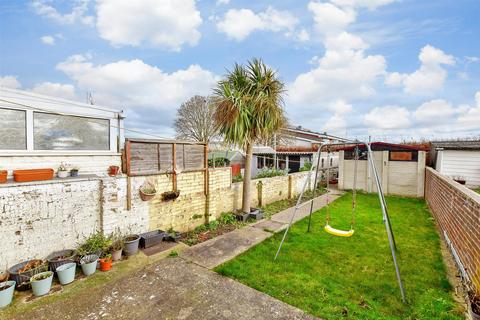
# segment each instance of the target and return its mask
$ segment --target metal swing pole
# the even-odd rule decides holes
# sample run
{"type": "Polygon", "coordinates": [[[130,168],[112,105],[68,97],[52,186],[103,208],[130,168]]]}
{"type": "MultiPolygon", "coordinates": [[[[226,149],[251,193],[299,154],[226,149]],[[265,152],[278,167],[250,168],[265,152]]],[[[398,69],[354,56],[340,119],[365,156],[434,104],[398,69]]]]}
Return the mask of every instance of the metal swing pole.
{"type": "Polygon", "coordinates": [[[313,204],[316,194],[317,185],[318,173],[318,169],[320,164],[321,152],[321,145],[319,148],[319,152],[317,157],[317,161],[315,175],[314,182],[313,193],[311,202],[310,207],[309,218],[307,232],[310,232],[311,224],[311,220],[313,208],[313,204]]]}
{"type": "Polygon", "coordinates": [[[387,207],[383,192],[376,167],[374,163],[373,157],[373,153],[371,149],[370,143],[366,144],[368,153],[368,157],[370,165],[371,165],[377,187],[377,191],[380,202],[384,220],[392,256],[395,268],[396,275],[400,290],[401,294],[402,300],[405,304],[406,300],[405,291],[401,277],[399,267],[397,262],[396,253],[396,246],[388,214],[387,207]]]}
{"type": "MultiPolygon", "coordinates": [[[[318,172],[318,166],[313,166],[310,169],[309,174],[303,186],[302,191],[299,197],[295,206],[295,208],[288,225],[285,231],[280,244],[276,253],[274,260],[276,260],[279,254],[287,235],[290,228],[293,223],[294,218],[298,209],[299,209],[303,195],[305,191],[307,185],[311,179],[311,175],[314,167],[315,167],[316,171],[317,174],[318,172]]],[[[320,158],[320,154],[321,148],[319,148],[318,155],[320,158]]],[[[313,202],[313,198],[311,201],[313,202]]]]}

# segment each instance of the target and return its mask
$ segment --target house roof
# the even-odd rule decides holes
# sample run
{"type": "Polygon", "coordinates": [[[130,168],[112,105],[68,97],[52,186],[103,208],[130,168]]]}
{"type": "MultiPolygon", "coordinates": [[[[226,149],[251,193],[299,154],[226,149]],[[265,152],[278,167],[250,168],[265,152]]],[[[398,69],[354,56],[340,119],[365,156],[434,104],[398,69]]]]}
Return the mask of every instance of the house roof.
{"type": "Polygon", "coordinates": [[[272,148],[268,146],[254,146],[253,149],[253,154],[271,154],[275,153],[275,150],[272,148]]]}
{"type": "Polygon", "coordinates": [[[298,137],[310,140],[311,141],[319,142],[323,142],[324,140],[328,140],[347,141],[347,139],[340,137],[332,135],[327,134],[326,132],[322,133],[315,132],[301,127],[302,126],[297,126],[299,127],[289,127],[282,130],[284,132],[295,137],[298,137]]]}
{"type": "Polygon", "coordinates": [[[480,150],[480,140],[476,140],[478,141],[435,141],[431,142],[431,145],[436,149],[457,150],[480,150]]]}
{"type": "MultiPolygon", "coordinates": [[[[383,142],[371,142],[371,147],[373,151],[388,150],[396,150],[400,151],[405,150],[410,150],[425,151],[428,149],[424,148],[426,147],[413,145],[399,144],[395,144],[383,142]]],[[[348,145],[350,146],[341,147],[337,147],[336,150],[353,150],[355,147],[355,145],[348,145]]],[[[358,144],[359,148],[366,148],[366,144],[358,144]]]]}

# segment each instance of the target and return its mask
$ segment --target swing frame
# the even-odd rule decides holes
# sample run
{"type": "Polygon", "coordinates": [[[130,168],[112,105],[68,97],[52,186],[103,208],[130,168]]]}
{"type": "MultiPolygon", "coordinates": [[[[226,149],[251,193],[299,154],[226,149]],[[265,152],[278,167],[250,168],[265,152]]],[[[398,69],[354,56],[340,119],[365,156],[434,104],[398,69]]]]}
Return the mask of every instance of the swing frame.
{"type": "MultiPolygon", "coordinates": [[[[298,199],[288,225],[284,232],[283,236],[274,258],[276,260],[286,239],[286,237],[293,223],[294,218],[299,208],[302,207],[301,201],[305,192],[307,184],[310,182],[313,170],[315,170],[315,174],[313,194],[313,198],[309,200],[310,204],[310,209],[308,227],[307,232],[310,232],[311,224],[311,217],[313,209],[313,202],[315,198],[318,175],[319,170],[323,171],[327,170],[327,206],[328,204],[328,182],[330,167],[320,169],[319,166],[322,148],[325,147],[352,144],[356,147],[360,145],[365,145],[367,149],[367,153],[368,161],[373,173],[377,189],[378,198],[381,205],[382,215],[383,221],[385,226],[388,239],[393,262],[400,291],[402,302],[406,304],[406,295],[397,260],[396,254],[397,248],[388,213],[388,209],[376,166],[373,157],[373,153],[371,147],[370,142],[367,143],[356,140],[338,144],[323,144],[318,150],[317,159],[317,163],[310,168],[307,179],[306,178],[301,193],[298,199]]],[[[325,228],[329,227],[329,231],[340,233],[338,234],[339,235],[349,231],[338,230],[331,227],[327,224],[325,228]]],[[[357,193],[355,184],[353,192],[357,193]]],[[[356,204],[354,200],[353,205],[354,211],[356,204]]]]}

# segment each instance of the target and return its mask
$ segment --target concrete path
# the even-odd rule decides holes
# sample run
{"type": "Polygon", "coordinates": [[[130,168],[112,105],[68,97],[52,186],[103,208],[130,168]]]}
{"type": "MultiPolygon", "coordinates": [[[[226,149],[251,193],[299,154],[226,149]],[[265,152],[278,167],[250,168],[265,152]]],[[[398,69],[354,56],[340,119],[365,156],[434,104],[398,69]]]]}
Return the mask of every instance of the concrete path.
{"type": "Polygon", "coordinates": [[[74,296],[39,307],[29,312],[15,315],[12,319],[36,319],[43,320],[60,319],[64,320],[75,319],[111,319],[146,320],[155,319],[212,320],[231,319],[248,320],[293,319],[304,320],[317,318],[305,314],[300,310],[262,293],[221,275],[179,258],[167,258],[145,268],[115,282],[85,290],[74,296]]]}
{"type": "MultiPolygon", "coordinates": [[[[278,232],[286,228],[295,209],[292,207],[273,215],[269,220],[262,220],[251,225],[231,232],[209,240],[186,249],[182,251],[181,256],[186,259],[206,268],[212,269],[221,264],[228,261],[269,237],[273,236],[273,232],[278,232]]],[[[331,190],[331,192],[315,198],[313,209],[315,211],[323,208],[326,204],[328,196],[330,203],[341,196],[343,192],[336,190],[331,190]]],[[[293,221],[296,222],[308,216],[310,208],[310,204],[306,204],[297,211],[293,221]]]]}

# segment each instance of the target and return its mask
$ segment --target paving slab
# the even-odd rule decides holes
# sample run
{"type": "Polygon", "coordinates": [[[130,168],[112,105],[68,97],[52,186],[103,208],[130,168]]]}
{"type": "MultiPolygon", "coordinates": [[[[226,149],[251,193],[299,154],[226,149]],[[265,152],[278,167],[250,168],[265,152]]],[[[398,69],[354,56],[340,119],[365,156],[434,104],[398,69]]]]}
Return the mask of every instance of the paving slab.
{"type": "Polygon", "coordinates": [[[274,234],[251,226],[247,226],[217,237],[183,250],[180,255],[181,257],[186,259],[206,268],[211,269],[233,258],[247,250],[251,247],[261,242],[274,234]]]}
{"type": "Polygon", "coordinates": [[[168,258],[149,266],[115,282],[85,290],[74,296],[42,306],[25,313],[16,315],[11,318],[15,320],[32,319],[44,320],[57,319],[67,320],[100,319],[110,319],[147,320],[154,319],[211,320],[234,319],[245,320],[296,319],[301,320],[318,319],[298,309],[242,284],[202,267],[179,258],[168,258]]]}
{"type": "Polygon", "coordinates": [[[285,229],[286,228],[288,224],[268,219],[269,220],[263,220],[259,222],[253,224],[252,226],[259,229],[270,232],[277,232],[285,229]]]}

